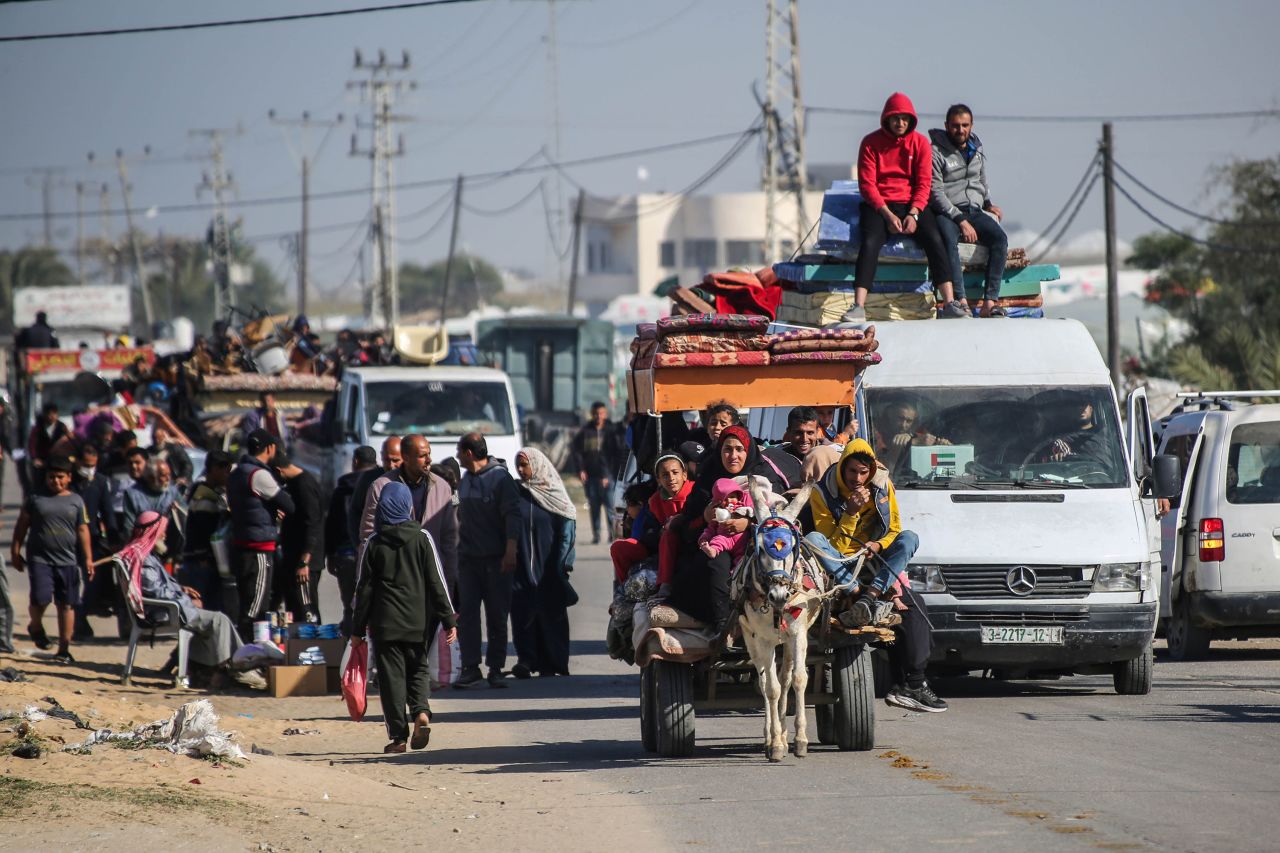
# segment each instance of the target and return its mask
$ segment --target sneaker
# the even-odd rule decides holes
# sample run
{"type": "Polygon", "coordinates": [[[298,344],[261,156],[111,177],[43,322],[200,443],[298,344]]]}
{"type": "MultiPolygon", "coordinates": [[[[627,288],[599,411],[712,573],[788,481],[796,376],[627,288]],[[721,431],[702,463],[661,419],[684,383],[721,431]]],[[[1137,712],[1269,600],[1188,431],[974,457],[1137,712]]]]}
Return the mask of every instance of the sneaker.
{"type": "Polygon", "coordinates": [[[929,685],[926,683],[917,688],[912,688],[901,685],[896,686],[889,691],[885,698],[886,704],[913,711],[938,713],[948,710],[948,704],[934,693],[929,685]]]}
{"type": "Polygon", "coordinates": [[[877,600],[868,595],[861,595],[851,607],[839,616],[839,621],[848,628],[860,628],[873,623],[875,616],[877,600]]]}
{"type": "Polygon", "coordinates": [[[945,319],[969,318],[973,315],[959,302],[954,300],[943,305],[940,311],[940,318],[945,319]]]}
{"type": "Polygon", "coordinates": [[[1008,317],[1007,313],[1004,308],[997,305],[996,307],[992,308],[988,314],[988,317],[1008,317]]]}
{"type": "Polygon", "coordinates": [[[75,663],[75,659],[71,654],[68,649],[59,649],[52,659],[53,662],[59,664],[70,664],[75,663]]]}
{"type": "Polygon", "coordinates": [[[478,666],[472,667],[464,667],[453,685],[455,689],[466,689],[476,685],[484,680],[483,676],[478,666]]]}
{"type": "Polygon", "coordinates": [[[867,318],[864,307],[855,305],[846,310],[840,319],[844,323],[865,323],[867,318]]]}
{"type": "Polygon", "coordinates": [[[522,663],[518,663],[511,669],[511,674],[517,679],[523,680],[528,679],[532,676],[533,672],[529,667],[522,663]]]}
{"type": "Polygon", "coordinates": [[[508,687],[504,681],[504,674],[500,668],[490,668],[487,679],[488,684],[490,688],[499,688],[504,689],[508,687]]]}
{"type": "Polygon", "coordinates": [[[257,668],[238,672],[232,672],[231,676],[234,681],[240,685],[253,690],[258,690],[265,691],[268,686],[267,680],[257,668]]]}

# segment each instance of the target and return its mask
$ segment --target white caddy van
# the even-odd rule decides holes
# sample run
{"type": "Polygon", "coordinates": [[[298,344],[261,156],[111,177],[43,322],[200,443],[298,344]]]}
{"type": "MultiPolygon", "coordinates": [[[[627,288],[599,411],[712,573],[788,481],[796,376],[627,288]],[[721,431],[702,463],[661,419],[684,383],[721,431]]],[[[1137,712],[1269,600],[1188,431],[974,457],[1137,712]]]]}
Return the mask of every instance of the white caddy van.
{"type": "Polygon", "coordinates": [[[1171,659],[1189,660],[1204,656],[1212,640],[1280,635],[1280,405],[1247,405],[1246,398],[1280,397],[1280,391],[1182,393],[1185,400],[1163,423],[1160,441],[1161,452],[1181,458],[1185,473],[1183,487],[1162,523],[1162,599],[1161,613],[1171,659]]]}
{"type": "MultiPolygon", "coordinates": [[[[983,320],[954,322],[887,322],[875,324],[884,362],[865,371],[857,399],[861,434],[879,451],[904,435],[891,471],[903,526],[919,534],[920,546],[908,569],[911,584],[927,603],[934,645],[930,667],[942,673],[990,670],[1005,678],[1054,677],[1067,674],[1110,673],[1119,693],[1144,694],[1150,691],[1159,592],[1159,527],[1155,515],[1156,496],[1171,496],[1177,488],[1176,459],[1156,459],[1144,389],[1129,395],[1124,423],[1105,363],[1085,326],[1073,320],[983,320]],[[1065,436],[1074,449],[1062,458],[1054,442],[1065,436]],[[904,431],[902,416],[913,412],[915,421],[904,431]]],[[[785,410],[771,418],[755,417],[763,437],[778,438],[785,427],[785,410]]]]}

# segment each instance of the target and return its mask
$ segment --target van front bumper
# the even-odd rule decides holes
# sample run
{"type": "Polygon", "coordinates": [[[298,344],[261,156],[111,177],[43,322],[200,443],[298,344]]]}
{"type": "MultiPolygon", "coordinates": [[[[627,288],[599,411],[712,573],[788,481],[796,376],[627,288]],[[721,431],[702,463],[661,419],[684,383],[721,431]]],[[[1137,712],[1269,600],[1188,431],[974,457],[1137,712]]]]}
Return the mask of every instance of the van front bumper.
{"type": "Polygon", "coordinates": [[[929,605],[927,614],[933,627],[931,663],[963,669],[1010,668],[1052,671],[1069,671],[1073,669],[1134,659],[1144,652],[1153,640],[1157,616],[1157,602],[1123,604],[1023,605],[929,605]],[[994,644],[982,642],[982,627],[1007,625],[1062,626],[1064,641],[1060,644],[994,644]]]}
{"type": "Polygon", "coordinates": [[[1240,593],[1231,593],[1198,591],[1190,593],[1192,619],[1198,626],[1210,628],[1249,627],[1280,627],[1280,592],[1240,593]]]}

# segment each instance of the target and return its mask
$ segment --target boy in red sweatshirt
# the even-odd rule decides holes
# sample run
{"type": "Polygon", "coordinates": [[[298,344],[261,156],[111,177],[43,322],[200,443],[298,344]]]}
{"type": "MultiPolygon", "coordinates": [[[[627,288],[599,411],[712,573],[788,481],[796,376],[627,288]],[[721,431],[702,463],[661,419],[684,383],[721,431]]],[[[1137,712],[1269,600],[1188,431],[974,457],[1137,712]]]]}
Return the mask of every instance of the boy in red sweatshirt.
{"type": "Polygon", "coordinates": [[[929,203],[932,177],[932,149],[928,138],[916,132],[917,118],[913,105],[905,94],[895,93],[887,99],[882,113],[880,129],[864,137],[860,146],[857,165],[858,180],[862,199],[859,222],[860,244],[856,270],[856,309],[845,318],[856,321],[865,319],[864,307],[869,289],[874,281],[879,254],[890,234],[912,236],[926,255],[933,283],[943,296],[942,318],[959,318],[972,316],[963,299],[956,301],[947,253],[929,203]]]}

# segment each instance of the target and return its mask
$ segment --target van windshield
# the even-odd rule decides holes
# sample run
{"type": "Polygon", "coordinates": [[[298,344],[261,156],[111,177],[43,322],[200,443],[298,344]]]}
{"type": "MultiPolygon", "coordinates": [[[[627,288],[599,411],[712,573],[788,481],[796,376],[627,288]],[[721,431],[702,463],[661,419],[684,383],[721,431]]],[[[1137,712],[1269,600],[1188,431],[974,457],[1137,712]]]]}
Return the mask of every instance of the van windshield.
{"type": "Polygon", "coordinates": [[[1280,422],[1263,422],[1238,425],[1232,430],[1228,454],[1226,498],[1232,504],[1269,504],[1280,503],[1280,422]]]}
{"type": "Polygon", "coordinates": [[[365,384],[367,429],[374,436],[416,434],[431,436],[459,436],[469,432],[477,432],[487,435],[509,435],[514,433],[509,398],[505,384],[497,382],[462,381],[391,382],[374,382],[365,384]]]}
{"type": "Polygon", "coordinates": [[[1116,488],[1128,486],[1125,458],[1111,390],[1107,386],[1068,388],[1036,386],[1006,387],[926,387],[906,389],[867,388],[871,441],[881,462],[889,468],[897,488],[1116,488]]]}

